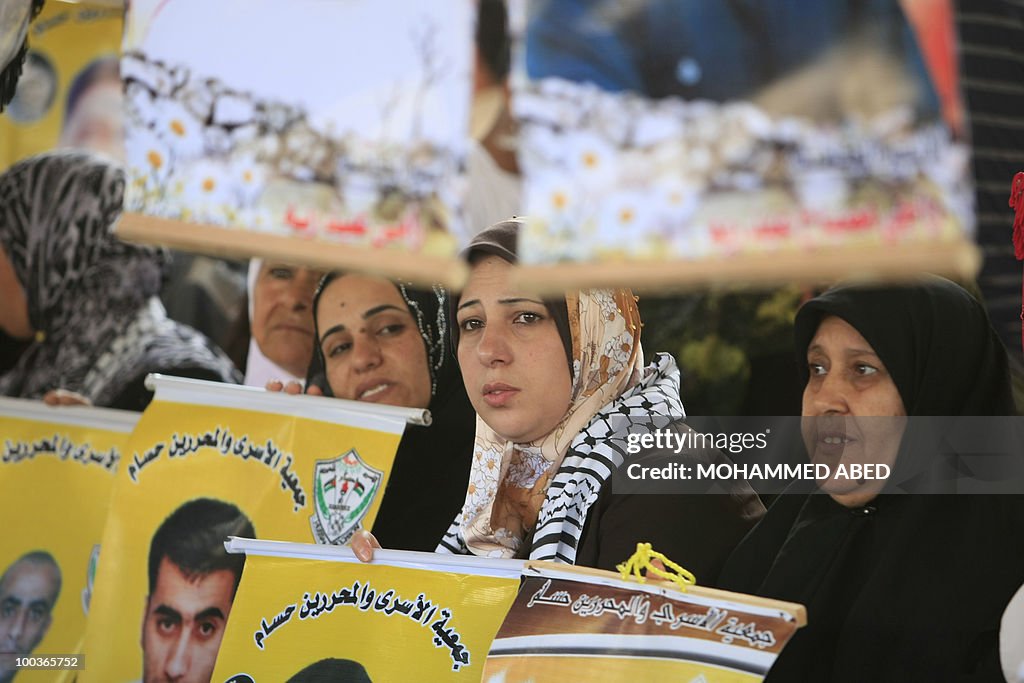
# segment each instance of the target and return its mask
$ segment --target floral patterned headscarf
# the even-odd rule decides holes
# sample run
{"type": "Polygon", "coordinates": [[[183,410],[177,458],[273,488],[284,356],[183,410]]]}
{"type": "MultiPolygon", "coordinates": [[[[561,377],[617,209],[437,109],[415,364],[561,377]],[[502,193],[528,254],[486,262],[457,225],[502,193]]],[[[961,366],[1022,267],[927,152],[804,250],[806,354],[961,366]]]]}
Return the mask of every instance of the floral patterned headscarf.
{"type": "Polygon", "coordinates": [[[635,297],[628,289],[573,292],[566,296],[573,360],[571,402],[564,416],[553,431],[531,443],[516,443],[503,439],[478,417],[473,459],[467,498],[461,516],[460,535],[469,551],[477,555],[497,557],[516,557],[527,537],[533,532],[550,483],[575,438],[584,431],[601,409],[619,397],[639,381],[643,358],[640,342],[640,319],[635,297]]]}

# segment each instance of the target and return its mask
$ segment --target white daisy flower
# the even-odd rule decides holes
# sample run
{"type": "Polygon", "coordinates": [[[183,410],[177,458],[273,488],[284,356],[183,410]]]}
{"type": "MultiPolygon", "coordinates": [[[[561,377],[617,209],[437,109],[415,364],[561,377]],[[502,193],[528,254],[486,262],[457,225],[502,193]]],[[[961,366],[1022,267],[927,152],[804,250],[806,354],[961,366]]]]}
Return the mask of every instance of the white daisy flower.
{"type": "Polygon", "coordinates": [[[597,218],[598,230],[598,238],[602,246],[619,249],[631,252],[640,246],[645,236],[651,232],[651,224],[650,197],[640,192],[628,190],[614,193],[603,201],[597,218]]]}
{"type": "Polygon", "coordinates": [[[568,169],[575,181],[590,191],[600,191],[614,184],[618,175],[618,151],[603,138],[594,134],[585,132],[566,135],[564,142],[568,169]]]}
{"type": "Polygon", "coordinates": [[[546,219],[550,222],[556,223],[563,219],[574,215],[581,203],[577,188],[573,184],[567,175],[554,173],[544,173],[527,178],[525,189],[525,206],[527,215],[546,219]]]}
{"type": "Polygon", "coordinates": [[[125,132],[125,154],[128,188],[126,194],[132,197],[147,196],[166,192],[170,176],[175,163],[174,153],[163,138],[147,128],[128,127],[125,132]]]}
{"type": "Polygon", "coordinates": [[[254,205],[262,192],[265,185],[268,172],[266,166],[256,161],[255,155],[249,154],[242,154],[234,157],[227,163],[227,179],[230,183],[228,188],[233,194],[237,203],[240,207],[248,207],[254,205]]]}
{"type": "Polygon", "coordinates": [[[181,175],[184,182],[182,193],[182,201],[191,209],[193,220],[200,222],[224,223],[229,221],[231,213],[239,208],[234,198],[233,185],[235,181],[228,166],[222,162],[209,159],[201,159],[182,169],[181,175]]]}
{"type": "Polygon", "coordinates": [[[183,161],[191,160],[202,156],[205,148],[204,144],[203,125],[181,102],[170,100],[160,101],[157,109],[154,130],[173,149],[177,158],[183,161]]]}

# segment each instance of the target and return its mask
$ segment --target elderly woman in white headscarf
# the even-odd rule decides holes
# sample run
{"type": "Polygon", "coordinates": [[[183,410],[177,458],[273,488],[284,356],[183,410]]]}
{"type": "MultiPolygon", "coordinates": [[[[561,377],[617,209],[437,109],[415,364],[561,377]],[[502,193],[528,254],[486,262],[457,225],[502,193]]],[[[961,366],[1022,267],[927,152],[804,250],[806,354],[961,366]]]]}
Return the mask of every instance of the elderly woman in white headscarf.
{"type": "Polygon", "coordinates": [[[290,382],[303,380],[312,357],[314,344],[314,325],[312,313],[313,295],[322,272],[307,268],[255,259],[250,262],[247,285],[250,338],[245,368],[245,385],[263,387],[270,381],[290,382]]]}

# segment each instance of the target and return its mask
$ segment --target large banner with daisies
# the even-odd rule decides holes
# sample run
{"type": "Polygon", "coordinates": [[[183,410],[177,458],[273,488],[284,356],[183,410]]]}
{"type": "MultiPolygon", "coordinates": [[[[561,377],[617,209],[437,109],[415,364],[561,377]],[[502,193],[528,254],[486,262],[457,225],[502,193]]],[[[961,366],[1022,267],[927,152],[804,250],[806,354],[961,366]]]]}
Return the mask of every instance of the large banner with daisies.
{"type": "Polygon", "coordinates": [[[386,251],[388,258],[372,260],[389,274],[427,281],[452,279],[451,263],[460,226],[465,156],[467,152],[475,6],[472,0],[438,3],[403,0],[290,1],[264,0],[133,0],[128,7],[121,65],[124,82],[127,172],[126,215],[120,227],[122,235],[194,249],[281,258],[324,266],[366,266],[369,255],[386,251]]]}
{"type": "Polygon", "coordinates": [[[979,262],[970,241],[971,199],[963,109],[958,90],[951,0],[902,0],[732,3],[715,0],[643,0],[627,3],[528,0],[522,4],[522,65],[512,103],[520,123],[520,164],[524,171],[525,214],[533,219],[520,247],[523,260],[535,266],[529,280],[560,284],[625,284],[638,287],[666,282],[739,282],[831,278],[852,274],[896,275],[923,269],[967,273],[979,262]]]}

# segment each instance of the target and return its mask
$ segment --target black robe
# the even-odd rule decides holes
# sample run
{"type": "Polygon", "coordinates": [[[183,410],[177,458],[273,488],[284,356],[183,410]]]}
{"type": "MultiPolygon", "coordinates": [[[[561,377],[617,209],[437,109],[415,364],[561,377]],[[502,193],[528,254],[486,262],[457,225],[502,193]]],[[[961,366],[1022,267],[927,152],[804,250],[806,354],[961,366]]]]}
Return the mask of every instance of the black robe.
{"type": "MultiPolygon", "coordinates": [[[[1003,609],[1024,581],[1024,500],[1013,495],[880,495],[862,507],[846,508],[824,494],[794,490],[781,496],[731,556],[718,582],[722,588],[803,603],[808,609],[808,625],[798,631],[771,669],[766,681],[1002,681],[998,650],[998,635],[1003,609]]],[[[879,356],[897,385],[908,415],[1009,415],[1014,413],[1005,354],[981,306],[961,288],[937,278],[908,288],[838,288],[808,303],[797,317],[797,349],[802,358],[823,316],[836,314],[858,329],[879,356]]],[[[909,461],[921,465],[920,448],[908,459],[907,443],[922,443],[911,420],[893,474],[909,461]]],[[[954,454],[936,450],[933,462],[944,466],[954,454]]]]}

